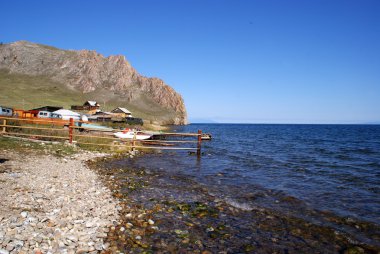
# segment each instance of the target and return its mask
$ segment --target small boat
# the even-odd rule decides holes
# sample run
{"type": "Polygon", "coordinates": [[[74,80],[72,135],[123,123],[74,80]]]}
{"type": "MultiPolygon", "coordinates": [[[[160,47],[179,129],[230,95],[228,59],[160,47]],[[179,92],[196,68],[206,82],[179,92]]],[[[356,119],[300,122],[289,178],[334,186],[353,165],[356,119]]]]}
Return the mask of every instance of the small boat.
{"type": "Polygon", "coordinates": [[[79,128],[84,128],[81,130],[90,131],[97,131],[110,132],[115,131],[111,128],[107,128],[109,127],[93,124],[79,122],[75,122],[75,125],[81,127],[79,128]]]}
{"type": "Polygon", "coordinates": [[[145,133],[138,131],[134,131],[129,129],[125,129],[125,130],[118,132],[114,133],[114,137],[115,136],[122,139],[130,139],[143,140],[149,139],[152,135],[150,134],[145,133]]]}
{"type": "Polygon", "coordinates": [[[203,133],[201,136],[201,140],[211,140],[212,139],[212,135],[209,133],[203,133]]]}

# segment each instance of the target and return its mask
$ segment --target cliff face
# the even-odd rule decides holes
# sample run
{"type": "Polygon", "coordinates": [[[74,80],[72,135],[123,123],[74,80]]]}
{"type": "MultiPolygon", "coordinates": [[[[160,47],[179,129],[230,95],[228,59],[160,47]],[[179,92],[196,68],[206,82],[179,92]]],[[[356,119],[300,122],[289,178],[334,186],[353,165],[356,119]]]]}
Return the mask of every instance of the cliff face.
{"type": "MultiPolygon", "coordinates": [[[[83,50],[78,51],[68,50],[62,50],[48,46],[23,41],[19,41],[15,43],[0,45],[0,69],[5,69],[11,73],[13,73],[36,76],[40,75],[48,77],[54,81],[62,84],[73,90],[83,93],[90,93],[95,94],[98,92],[106,91],[111,93],[110,97],[116,96],[128,105],[132,105],[136,108],[140,107],[142,111],[146,110],[149,111],[153,106],[161,109],[159,116],[151,118],[164,124],[187,124],[187,115],[183,99],[174,89],[164,83],[161,79],[144,77],[137,72],[123,56],[113,56],[105,57],[95,51],[83,50]]],[[[150,114],[154,114],[155,110],[151,110],[150,114]]],[[[104,100],[108,98],[101,97],[104,100]]]]}

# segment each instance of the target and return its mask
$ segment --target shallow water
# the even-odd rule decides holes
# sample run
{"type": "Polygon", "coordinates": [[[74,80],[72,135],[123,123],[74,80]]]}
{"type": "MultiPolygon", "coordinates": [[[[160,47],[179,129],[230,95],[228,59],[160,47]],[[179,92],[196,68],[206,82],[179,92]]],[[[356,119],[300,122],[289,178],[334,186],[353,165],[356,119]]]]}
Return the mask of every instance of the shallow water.
{"type": "MultiPolygon", "coordinates": [[[[260,217],[257,211],[271,211],[282,216],[289,228],[289,233],[295,227],[289,218],[301,219],[307,225],[311,224],[335,230],[335,234],[345,234],[348,242],[364,244],[380,247],[380,126],[372,125],[253,125],[204,124],[179,127],[174,131],[193,132],[199,129],[212,134],[214,140],[202,142],[202,152],[204,153],[200,160],[183,152],[161,152],[131,159],[116,160],[109,164],[110,168],[115,167],[143,168],[150,176],[147,181],[150,187],[142,192],[129,193],[130,197],[149,207],[151,200],[174,200],[178,203],[182,202],[192,204],[199,201],[211,203],[225,202],[228,206],[238,209],[242,213],[234,213],[234,222],[230,222],[232,228],[245,232],[243,225],[252,222],[252,216],[246,214],[251,212],[260,217]]],[[[295,240],[289,240],[285,233],[283,243],[287,246],[295,240]]],[[[249,230],[242,236],[251,237],[254,232],[249,230]]],[[[277,230],[274,225],[268,224],[268,231],[277,230]]]]}
{"type": "Polygon", "coordinates": [[[340,217],[349,217],[356,220],[372,223],[380,223],[380,126],[376,125],[247,125],[225,124],[207,124],[203,125],[193,125],[177,128],[178,131],[189,131],[194,132],[198,129],[212,133],[214,139],[210,142],[203,142],[203,150],[205,154],[199,162],[192,156],[185,156],[181,153],[159,154],[138,159],[135,165],[156,169],[161,169],[174,174],[183,174],[189,176],[206,185],[212,187],[213,191],[218,192],[229,199],[240,203],[244,206],[257,205],[276,207],[274,200],[278,199],[284,196],[289,196],[299,200],[310,209],[330,212],[340,217]],[[259,196],[252,201],[243,199],[243,195],[253,193],[259,196]]]}

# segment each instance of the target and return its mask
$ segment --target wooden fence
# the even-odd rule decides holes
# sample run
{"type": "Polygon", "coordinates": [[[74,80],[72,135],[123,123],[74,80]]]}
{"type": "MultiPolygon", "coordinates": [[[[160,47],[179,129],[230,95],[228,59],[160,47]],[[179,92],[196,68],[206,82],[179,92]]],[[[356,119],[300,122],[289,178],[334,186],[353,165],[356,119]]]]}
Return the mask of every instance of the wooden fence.
{"type": "Polygon", "coordinates": [[[53,140],[66,140],[70,143],[82,145],[99,146],[115,148],[122,148],[134,150],[137,149],[176,150],[195,150],[198,156],[201,156],[202,132],[200,129],[197,133],[167,133],[161,132],[157,134],[165,140],[137,140],[136,135],[139,131],[135,131],[134,139],[121,139],[113,136],[113,132],[92,128],[79,126],[82,121],[75,121],[71,118],[70,120],[54,119],[28,118],[4,117],[0,115],[0,135],[24,136],[36,139],[53,140]],[[183,144],[193,144],[193,147],[182,147],[183,144]],[[177,139],[182,137],[182,141],[177,139]],[[195,137],[195,141],[190,139],[195,137]]]}

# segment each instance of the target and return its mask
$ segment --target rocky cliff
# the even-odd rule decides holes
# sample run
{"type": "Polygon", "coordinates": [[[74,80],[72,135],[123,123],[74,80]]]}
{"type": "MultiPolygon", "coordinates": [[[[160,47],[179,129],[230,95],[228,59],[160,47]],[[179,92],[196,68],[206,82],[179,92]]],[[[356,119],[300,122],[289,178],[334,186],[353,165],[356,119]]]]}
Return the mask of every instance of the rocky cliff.
{"type": "MultiPolygon", "coordinates": [[[[160,122],[162,124],[187,124],[187,115],[183,99],[174,89],[167,85],[160,78],[148,78],[141,75],[137,72],[123,56],[113,56],[105,57],[95,51],[85,50],[73,51],[75,50],[63,50],[52,47],[24,41],[20,41],[8,44],[4,44],[0,46],[0,69],[6,70],[11,74],[20,74],[32,76],[42,76],[51,79],[55,84],[58,83],[72,90],[85,94],[91,94],[95,99],[112,104],[112,100],[117,100],[120,106],[131,107],[140,111],[143,117],[160,122]]],[[[83,103],[78,100],[78,104],[83,103]]]]}

